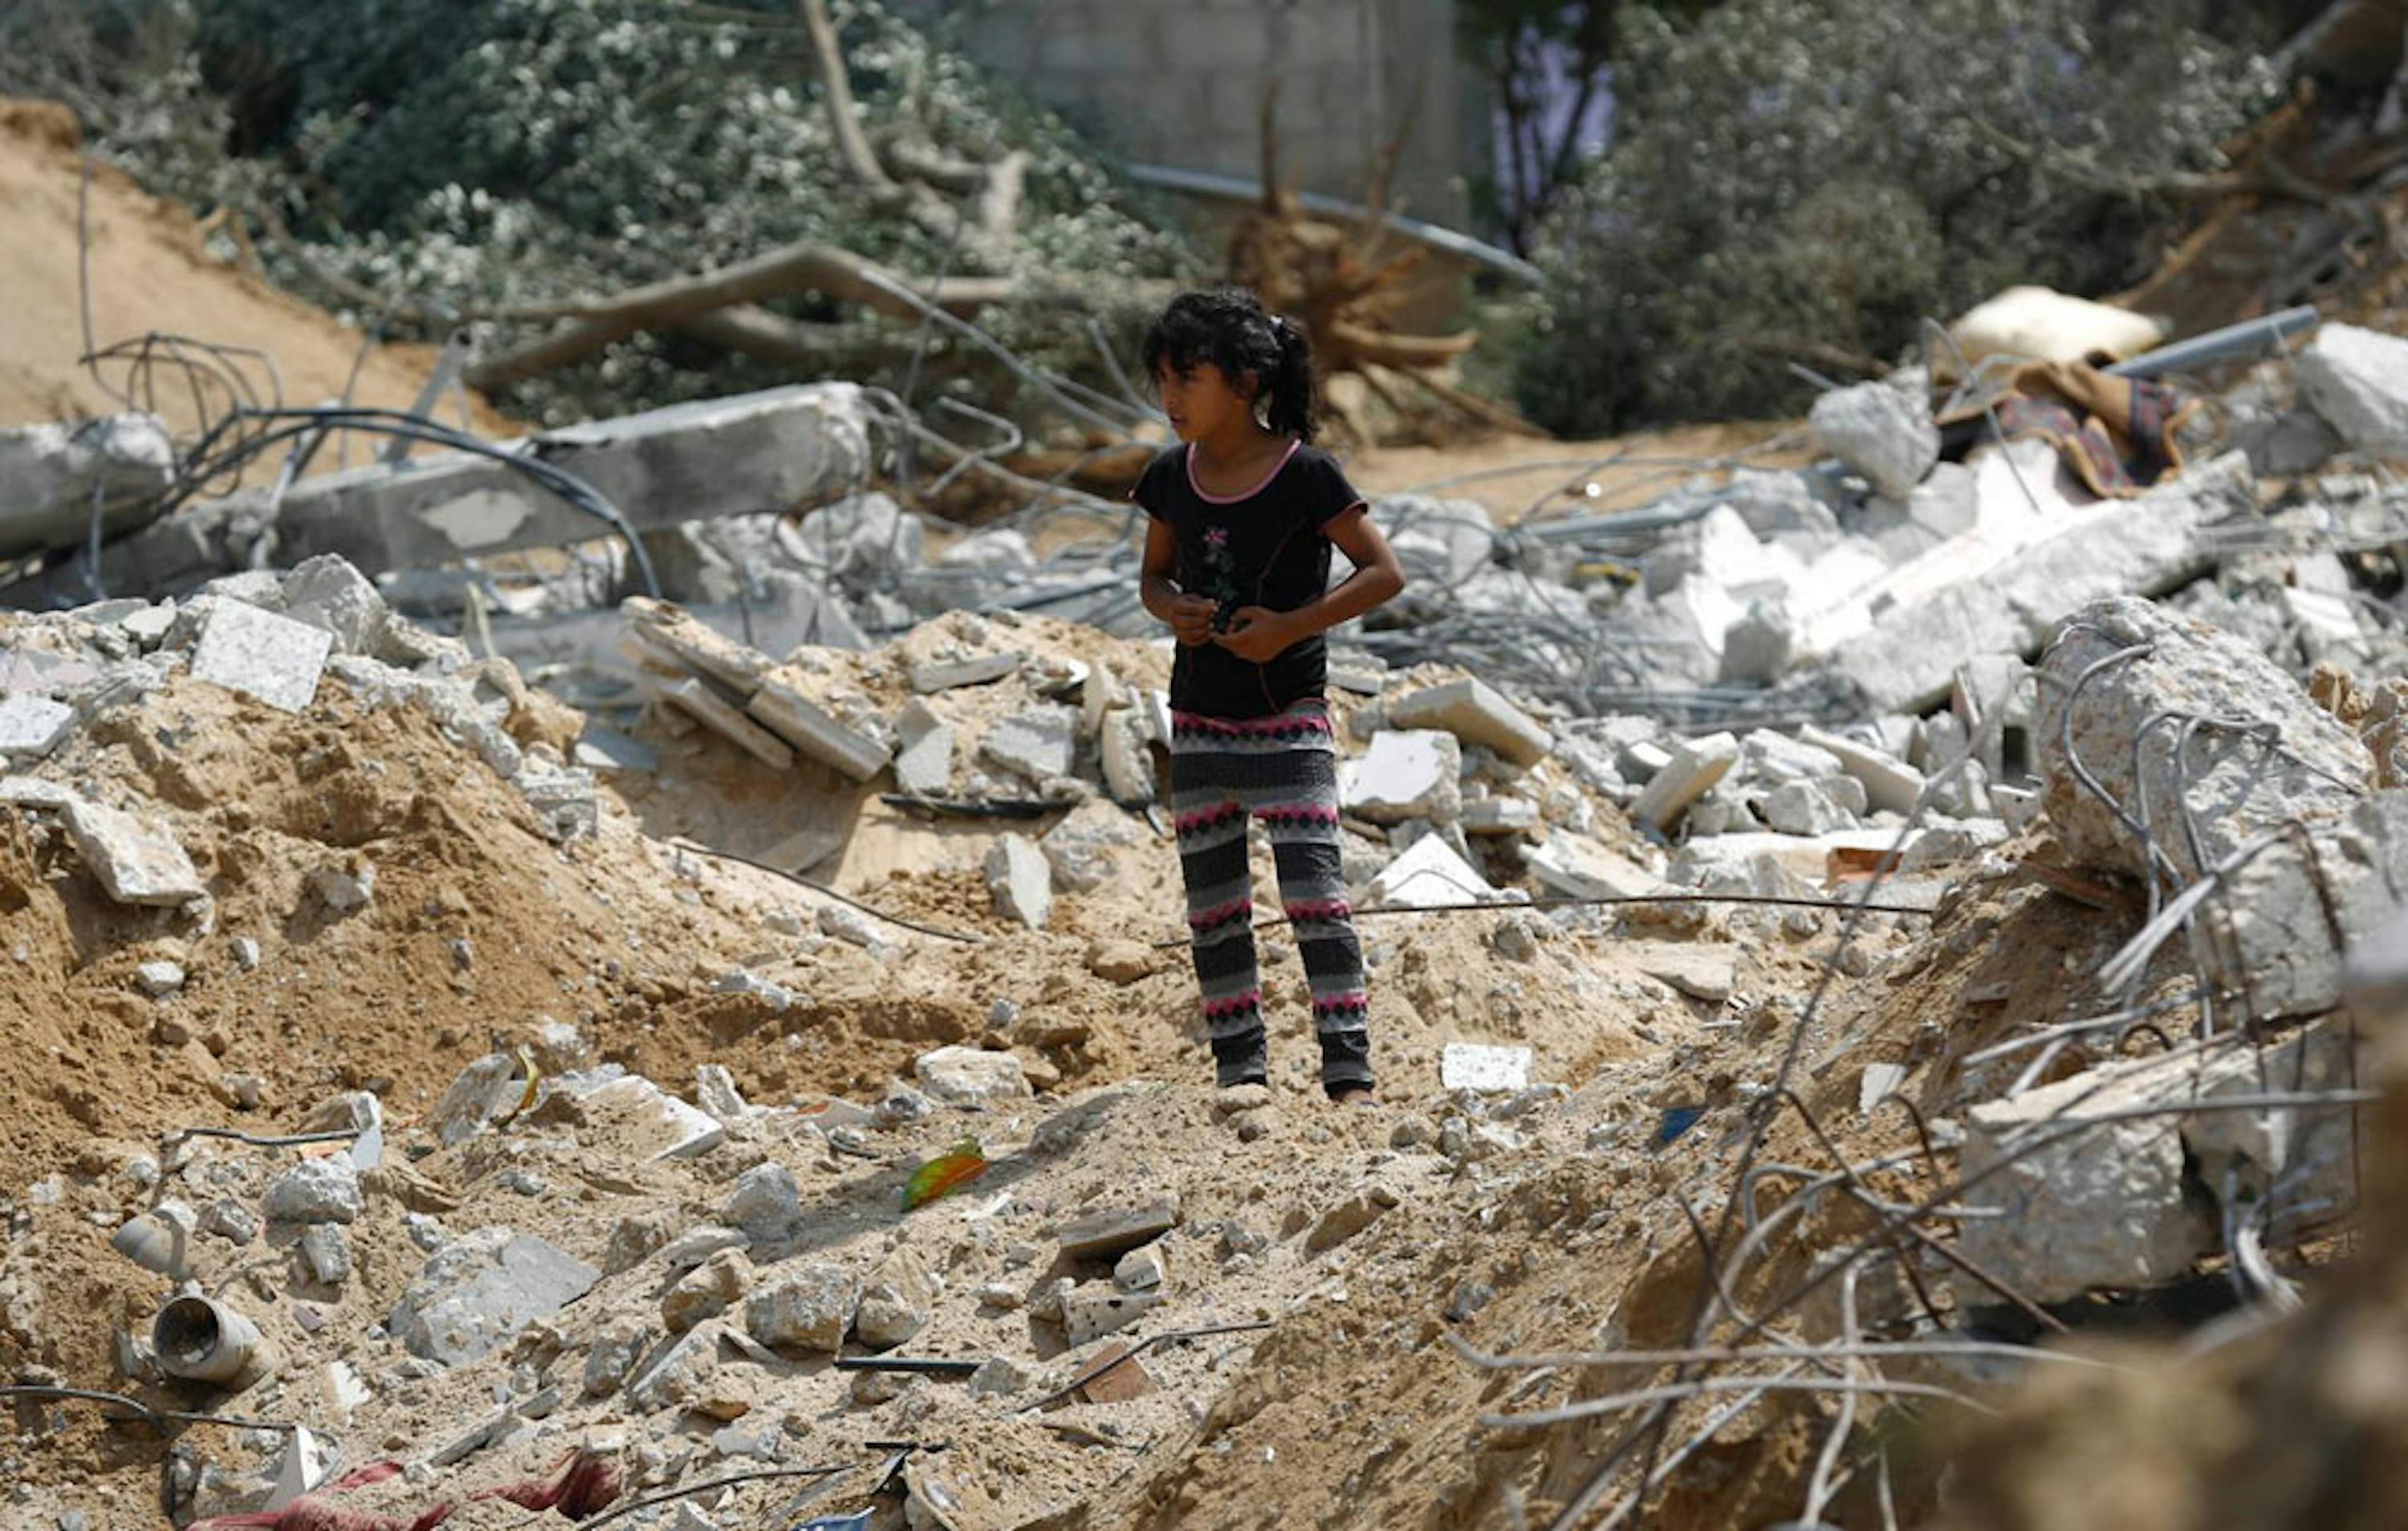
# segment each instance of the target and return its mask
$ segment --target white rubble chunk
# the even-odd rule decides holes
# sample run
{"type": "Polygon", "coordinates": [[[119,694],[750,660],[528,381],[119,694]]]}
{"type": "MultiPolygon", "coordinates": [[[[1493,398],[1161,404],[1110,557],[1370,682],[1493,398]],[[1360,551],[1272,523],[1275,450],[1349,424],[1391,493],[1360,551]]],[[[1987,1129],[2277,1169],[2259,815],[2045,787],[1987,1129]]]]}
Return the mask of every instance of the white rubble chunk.
{"type": "Polygon", "coordinates": [[[298,564],[281,581],[282,613],[291,620],[325,630],[333,637],[335,651],[355,655],[376,655],[383,646],[389,617],[387,604],[374,584],[348,562],[333,554],[322,554],[298,564]]]}
{"type": "Polygon", "coordinates": [[[873,1269],[862,1288],[854,1314],[854,1335],[859,1343],[874,1351],[888,1351],[908,1342],[932,1321],[943,1285],[916,1252],[907,1247],[892,1252],[873,1269]]]}
{"type": "Polygon", "coordinates": [[[1155,774],[1140,709],[1122,708],[1106,711],[1098,734],[1098,759],[1108,793],[1115,803],[1140,807],[1155,801],[1158,795],[1155,774]]]}
{"type": "Polygon", "coordinates": [[[1527,1045],[1496,1045],[1451,1042],[1442,1049],[1440,1062],[1440,1083],[1447,1090],[1466,1089],[1480,1092],[1512,1092],[1528,1085],[1534,1052],[1527,1045]]]}
{"type": "Polygon", "coordinates": [[[1162,1295],[1158,1290],[1126,1293],[1102,1286],[1083,1286],[1064,1295],[1062,1302],[1062,1325],[1072,1347],[1084,1345],[1132,1324],[1161,1303],[1162,1295]]]}
{"type": "Polygon", "coordinates": [[[928,1095],[943,1103],[959,1106],[982,1106],[1031,1097],[1033,1092],[1017,1056],[1008,1052],[992,1052],[953,1044],[922,1054],[914,1061],[914,1078],[928,1095]]]}
{"type": "Polygon", "coordinates": [[[1164,1243],[1158,1240],[1124,1253],[1115,1264],[1113,1277],[1114,1286],[1124,1292],[1159,1290],[1165,1286],[1168,1274],[1168,1255],[1164,1243]]]}
{"type": "Polygon", "coordinates": [[[951,790],[954,742],[953,731],[925,702],[915,697],[896,717],[893,725],[901,747],[892,762],[897,784],[902,793],[940,798],[951,790]]]}
{"type": "Polygon", "coordinates": [[[140,963],[136,968],[136,983],[143,993],[153,998],[160,998],[179,991],[186,981],[186,972],[180,964],[168,960],[159,959],[140,963]]]}
{"type": "Polygon", "coordinates": [[[1864,477],[1879,494],[1897,499],[1906,499],[1940,458],[1941,436],[1927,409],[1902,391],[1884,381],[1870,381],[1824,393],[1809,412],[1809,428],[1817,445],[1864,477]]]}
{"type": "Polygon", "coordinates": [[[1466,743],[1485,746],[1503,758],[1526,768],[1548,755],[1553,742],[1547,730],[1482,680],[1474,678],[1414,691],[1389,702],[1387,715],[1390,725],[1398,730],[1443,729],[1466,743]]]}
{"type": "Polygon", "coordinates": [[[595,794],[595,781],[594,771],[580,766],[545,771],[528,765],[511,780],[549,837],[564,843],[578,837],[597,835],[599,826],[599,808],[595,794]]]}
{"type": "Polygon", "coordinates": [[[1536,831],[1542,817],[1538,804],[1519,795],[1496,795],[1466,801],[1462,810],[1461,824],[1465,834],[1487,836],[1517,835],[1536,831]]]}
{"type": "Polygon", "coordinates": [[[910,681],[914,692],[924,694],[963,687],[990,683],[1017,672],[1025,657],[1017,651],[961,657],[943,657],[914,663],[910,666],[910,681]]]}
{"type": "Polygon", "coordinates": [[[1049,705],[1031,708],[994,722],[981,741],[980,751],[983,757],[1039,786],[1070,773],[1075,757],[1078,714],[1074,708],[1049,705]]]}
{"type": "Polygon", "coordinates": [[[834,767],[854,781],[867,781],[885,766],[891,755],[885,744],[848,725],[789,681],[773,677],[766,680],[747,703],[745,712],[805,755],[834,767]]]}
{"type": "Polygon", "coordinates": [[[695,1066],[695,1101],[700,1108],[724,1126],[735,1127],[750,1123],[754,1109],[744,1101],[730,1071],[724,1065],[703,1064],[695,1066]]]}
{"type": "Polygon", "coordinates": [[[73,797],[62,805],[65,824],[83,860],[93,871],[111,898],[120,903],[148,906],[179,906],[202,895],[205,891],[194,866],[176,838],[165,826],[87,799],[73,797]]]}
{"type": "Polygon", "coordinates": [[[98,490],[105,535],[130,531],[158,514],[155,508],[175,479],[177,454],[165,422],[153,414],[122,413],[70,424],[49,422],[0,429],[0,561],[11,561],[25,553],[85,544],[98,490]]]}
{"type": "Polygon", "coordinates": [[[1911,813],[1922,793],[1926,780],[1923,773],[1885,751],[1806,724],[1799,729],[1799,740],[1834,757],[1844,771],[1864,784],[1870,807],[1872,810],[1911,813]]]}
{"type": "Polygon", "coordinates": [[[983,858],[983,876],[998,910],[1032,930],[1043,929],[1050,916],[1052,869],[1043,853],[1024,836],[1010,834],[1000,837],[983,858]]]}
{"type": "Polygon", "coordinates": [[[726,1128],[713,1118],[641,1076],[599,1072],[556,1077],[552,1082],[569,1091],[579,1101],[588,1121],[597,1127],[613,1127],[625,1134],[630,1151],[649,1159],[687,1158],[706,1152],[726,1140],[726,1128]]]}
{"type": "Polygon", "coordinates": [[[335,638],[329,631],[237,601],[219,602],[207,618],[191,661],[191,673],[287,712],[299,712],[310,705],[335,638]]]}
{"type": "Polygon", "coordinates": [[[1534,879],[1550,894],[1577,898],[1611,898],[1641,896],[1665,891],[1665,880],[1641,866],[1584,836],[1559,828],[1551,832],[1546,841],[1528,854],[1526,864],[1534,879]]]}
{"type": "Polygon", "coordinates": [[[1091,800],[1072,811],[1038,841],[1058,886],[1075,893],[1094,893],[1116,877],[1119,852],[1141,843],[1133,820],[1124,809],[1100,800],[1091,800]]]}
{"type": "Polygon", "coordinates": [[[1777,832],[1795,836],[1813,837],[1857,826],[1855,816],[1838,805],[1820,786],[1809,781],[1788,781],[1766,795],[1759,808],[1766,824],[1777,832]]]}
{"type": "Polygon", "coordinates": [[[789,1233],[801,1215],[798,1189],[790,1170],[774,1161],[754,1166],[738,1176],[719,1213],[724,1223],[742,1230],[756,1240],[773,1240],[789,1233]]]}
{"type": "Polygon", "coordinates": [[[1374,823],[1392,824],[1421,818],[1446,824],[1458,821],[1461,814],[1461,746],[1455,736],[1443,730],[1382,730],[1374,735],[1363,757],[1339,765],[1340,804],[1346,811],[1374,823]]]}
{"type": "Polygon", "coordinates": [[[666,677],[647,671],[638,675],[638,684],[651,700],[676,707],[778,771],[790,769],[795,762],[792,747],[710,689],[701,679],[692,676],[666,677]]]}
{"type": "Polygon", "coordinates": [[[339,1224],[332,1223],[314,1223],[305,1228],[298,1241],[299,1250],[316,1281],[326,1285],[339,1285],[348,1280],[352,1268],[351,1250],[339,1224]]]}
{"type": "Polygon", "coordinates": [[[1630,809],[1632,820],[1662,831],[1669,828],[1697,799],[1720,781],[1739,757],[1740,746],[1736,737],[1726,732],[1683,742],[1669,761],[1650,780],[1630,809]]]}
{"type": "Polygon", "coordinates": [[[460,1237],[432,1256],[392,1309],[386,1327],[414,1355],[452,1366],[474,1359],[512,1338],[530,1323],[545,1318],[589,1292],[599,1279],[599,1271],[545,1241],[503,1226],[487,1226],[460,1237]]]}
{"type": "Polygon", "coordinates": [[[305,1161],[270,1180],[262,1208],[265,1218],[271,1223],[352,1223],[365,1207],[357,1171],[348,1154],[332,1153],[305,1161]]]}
{"type": "Polygon", "coordinates": [[[1493,887],[1438,834],[1423,836],[1371,880],[1369,891],[1371,903],[1378,906],[1407,906],[1425,909],[1470,903],[1509,903],[1525,901],[1523,897],[1493,887]]]}
{"type": "Polygon", "coordinates": [[[0,759],[37,760],[47,756],[70,734],[77,715],[73,708],[33,693],[22,692],[0,698],[0,759]]]}
{"type": "Polygon", "coordinates": [[[767,1346],[836,1352],[841,1348],[860,1298],[860,1281],[841,1266],[817,1264],[754,1292],[747,1300],[744,1312],[746,1332],[755,1340],[767,1346]]]}
{"type": "Polygon", "coordinates": [[[2296,358],[2296,376],[2313,406],[2353,450],[2380,452],[2408,451],[2408,339],[2346,323],[2327,322],[2296,358]]]}

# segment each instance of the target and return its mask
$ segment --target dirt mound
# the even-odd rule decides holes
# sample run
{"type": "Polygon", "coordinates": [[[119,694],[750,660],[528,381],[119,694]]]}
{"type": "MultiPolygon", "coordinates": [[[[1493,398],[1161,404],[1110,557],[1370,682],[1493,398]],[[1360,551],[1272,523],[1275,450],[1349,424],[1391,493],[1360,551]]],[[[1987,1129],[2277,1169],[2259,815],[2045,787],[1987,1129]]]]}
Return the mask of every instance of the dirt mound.
{"type": "MultiPolygon", "coordinates": [[[[93,161],[87,207],[91,348],[85,342],[78,197],[84,162],[73,116],[65,107],[43,101],[0,100],[0,202],[9,231],[0,316],[0,423],[80,419],[127,408],[78,361],[90,349],[111,347],[154,331],[266,353],[273,374],[254,356],[235,363],[263,398],[280,384],[285,404],[302,406],[334,401],[347,392],[362,406],[407,408],[433,367],[434,351],[422,346],[379,345],[363,352],[363,336],[330,313],[277,291],[256,275],[216,257],[206,247],[206,227],[177,205],[150,196],[116,167],[93,161]]],[[[136,403],[158,410],[180,435],[200,425],[179,377],[161,371],[156,398],[136,403]]],[[[512,426],[479,399],[472,408],[473,430],[488,436],[510,435],[512,426]]],[[[101,365],[110,387],[125,386],[122,362],[101,365]]],[[[339,465],[340,453],[328,451],[315,465],[321,471],[339,465]]],[[[440,418],[458,423],[448,406],[440,418]]]]}

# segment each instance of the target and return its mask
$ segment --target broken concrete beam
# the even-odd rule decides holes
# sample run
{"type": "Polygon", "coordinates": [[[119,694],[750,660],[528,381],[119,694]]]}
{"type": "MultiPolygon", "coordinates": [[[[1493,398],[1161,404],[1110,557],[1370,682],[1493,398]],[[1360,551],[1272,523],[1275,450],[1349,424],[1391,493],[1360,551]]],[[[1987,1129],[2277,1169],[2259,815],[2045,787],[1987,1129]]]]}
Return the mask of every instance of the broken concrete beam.
{"type": "Polygon", "coordinates": [[[835,768],[854,781],[867,781],[887,765],[891,753],[884,744],[844,723],[791,682],[799,673],[790,668],[770,674],[747,704],[746,712],[803,753],[835,768]]]}
{"type": "Polygon", "coordinates": [[[2341,1002],[2349,952],[2381,928],[2393,910],[2408,901],[2408,792],[2394,790],[2373,794],[2342,818],[2319,823],[2303,834],[2291,833],[2240,860],[2221,880],[2221,887],[2200,917],[2211,937],[2199,943],[2206,971],[2217,987],[2243,993],[2250,1012],[2262,1017],[2316,1014],[2341,1002]]]}
{"type": "Polygon", "coordinates": [[[682,667],[720,682],[738,694],[749,694],[771,672],[771,660],[757,650],[725,637],[679,606],[638,596],[622,603],[639,662],[649,661],[673,668],[682,667]]]}
{"type": "Polygon", "coordinates": [[[1014,651],[957,658],[939,658],[910,665],[910,679],[913,691],[924,694],[995,681],[1017,672],[1025,656],[1014,651]]]}
{"type": "Polygon", "coordinates": [[[669,678],[648,673],[638,676],[640,687],[653,701],[676,707],[779,771],[790,769],[794,762],[793,751],[784,741],[757,723],[695,676],[669,678]]]}
{"type": "Polygon", "coordinates": [[[1529,767],[1547,756],[1553,744],[1548,731],[1493,688],[1478,679],[1468,679],[1414,691],[1388,704],[1387,723],[1396,729],[1443,729],[1466,743],[1484,745],[1514,765],[1529,767]]]}
{"type": "Polygon", "coordinates": [[[953,758],[953,731],[923,701],[915,698],[896,718],[894,727],[901,747],[893,760],[897,785],[903,793],[926,796],[943,796],[950,791],[953,758]]]}
{"type": "Polygon", "coordinates": [[[83,860],[91,867],[111,898],[120,903],[143,906],[175,906],[198,898],[205,891],[194,866],[174,836],[165,826],[81,797],[71,797],[61,806],[65,825],[83,860]]]}
{"type": "Polygon", "coordinates": [[[2157,849],[2186,881],[2286,823],[2329,824],[2350,809],[2371,789],[2373,761],[2363,744],[2251,644],[2145,601],[2126,597],[2094,603],[2071,619],[2041,666],[2049,701],[2039,733],[2047,816],[2069,851],[2083,863],[2147,878],[2157,874],[2124,814],[2146,825],[2157,849]],[[2084,772],[2115,800],[2102,802],[2081,779],[2084,772]],[[2068,742],[2083,771],[2064,754],[2068,742]]]}
{"type": "Polygon", "coordinates": [[[104,539],[131,531],[155,519],[175,474],[175,452],[165,423],[155,415],[134,413],[103,417],[72,424],[52,422],[0,430],[0,563],[38,551],[83,546],[89,540],[97,491],[104,539]]]}
{"type": "MultiPolygon", "coordinates": [[[[844,493],[867,475],[870,461],[867,409],[859,389],[848,383],[813,383],[684,404],[539,434],[506,448],[555,465],[595,488],[638,532],[749,512],[789,509],[844,493]]],[[[437,455],[304,479],[287,494],[277,525],[280,554],[297,559],[331,551],[369,572],[444,564],[516,549],[560,545],[615,535],[611,526],[498,460],[465,453],[437,455]]]]}
{"type": "Polygon", "coordinates": [[[387,1328],[412,1354],[451,1366],[472,1360],[514,1337],[529,1323],[547,1317],[591,1290],[601,1275],[595,1268],[539,1238],[493,1225],[455,1238],[431,1257],[389,1314],[387,1328]]]}
{"type": "Polygon", "coordinates": [[[1941,436],[1925,405],[1886,382],[1870,381],[1824,393],[1812,407],[1808,426],[1817,445],[1866,479],[1879,494],[1893,499],[1905,500],[1940,458],[1941,436]]]}
{"type": "Polygon", "coordinates": [[[1871,810],[1912,813],[1927,780],[1922,773],[1886,751],[1810,725],[1799,727],[1798,739],[1835,757],[1845,771],[1864,785],[1871,810]]]}
{"type": "Polygon", "coordinates": [[[210,680],[287,712],[300,712],[311,703],[334,638],[330,632],[236,600],[222,600],[208,612],[192,657],[191,671],[196,678],[210,680]]]}
{"type": "Polygon", "coordinates": [[[1741,748],[1735,735],[1720,733],[1683,742],[1664,767],[1654,776],[1630,808],[1632,820],[1661,831],[1668,829],[1699,797],[1717,783],[1738,759],[1741,748]]]}
{"type": "Polygon", "coordinates": [[[76,719],[75,708],[32,693],[18,693],[0,699],[0,759],[37,760],[48,756],[71,732],[76,719]]]}
{"type": "Polygon", "coordinates": [[[1031,930],[1043,929],[1050,916],[1052,867],[1038,847],[1023,836],[1008,834],[1000,837],[985,855],[982,870],[988,887],[998,910],[1031,930]]]}
{"type": "MultiPolygon", "coordinates": [[[[1828,667],[1856,689],[1869,710],[1923,712],[1946,699],[1957,665],[1968,653],[2037,653],[2058,622],[2097,599],[2118,594],[2157,595],[2185,584],[2212,567],[2218,553],[2209,528],[2227,516],[2254,514],[2246,459],[2236,452],[2189,469],[2174,481],[2136,498],[2066,508],[1994,526],[1985,505],[1984,527],[1942,544],[1856,597],[1840,616],[1816,619],[1816,634],[1839,634],[1828,642],[1828,667]]],[[[2037,456],[2053,476],[2057,459],[2043,448],[2037,456]]]]}
{"type": "Polygon", "coordinates": [[[1492,836],[1518,835],[1537,830],[1541,821],[1539,807],[1528,799],[1518,796],[1493,796],[1467,801],[1462,809],[1461,825],[1467,835],[1492,836]]]}
{"type": "Polygon", "coordinates": [[[1340,801],[1345,811],[1375,823],[1391,824],[1420,818],[1449,824],[1461,817],[1461,746],[1455,735],[1442,730],[1382,730],[1373,736],[1369,751],[1359,759],[1340,763],[1338,773],[1340,801]]]}
{"type": "Polygon", "coordinates": [[[2296,375],[2311,404],[2352,449],[2378,452],[2408,451],[2408,339],[2344,323],[2326,323],[2296,358],[2296,375]]]}

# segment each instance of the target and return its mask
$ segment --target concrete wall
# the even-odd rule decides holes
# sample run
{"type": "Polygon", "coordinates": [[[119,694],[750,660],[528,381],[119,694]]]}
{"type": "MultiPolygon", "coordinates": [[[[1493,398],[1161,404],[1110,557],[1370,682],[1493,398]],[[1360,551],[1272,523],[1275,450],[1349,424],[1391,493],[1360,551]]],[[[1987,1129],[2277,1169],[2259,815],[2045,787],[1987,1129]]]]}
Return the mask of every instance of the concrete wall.
{"type": "Polygon", "coordinates": [[[966,51],[1096,133],[1131,161],[1254,178],[1260,168],[1259,113],[1263,91],[1274,69],[1282,78],[1279,123],[1283,171],[1302,190],[1360,199],[1372,156],[1409,108],[1413,122],[1395,182],[1411,215],[1452,227],[1467,226],[1467,183],[1486,138],[1480,87],[1457,63],[1451,0],[892,0],[899,11],[956,39],[966,51]]]}

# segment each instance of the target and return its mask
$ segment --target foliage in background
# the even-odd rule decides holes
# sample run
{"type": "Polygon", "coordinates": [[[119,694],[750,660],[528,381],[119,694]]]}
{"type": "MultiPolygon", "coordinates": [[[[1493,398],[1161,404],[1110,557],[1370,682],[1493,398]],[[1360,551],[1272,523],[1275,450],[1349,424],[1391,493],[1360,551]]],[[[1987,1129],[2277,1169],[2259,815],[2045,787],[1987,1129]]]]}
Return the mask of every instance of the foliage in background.
{"type": "MultiPolygon", "coordinates": [[[[287,0],[27,0],[65,13],[27,39],[45,57],[0,64],[0,90],[56,88],[133,28],[173,38],[146,77],[103,71],[71,99],[101,141],[151,184],[200,207],[221,200],[274,205],[322,264],[376,292],[469,308],[603,294],[736,261],[796,239],[818,238],[913,274],[1064,275],[1111,309],[1115,291],[1195,269],[1196,254],[1150,203],[1058,121],[870,0],[832,0],[864,125],[902,129],[948,157],[983,164],[1015,149],[1031,154],[1016,241],[999,252],[878,206],[838,158],[809,46],[788,0],[382,0],[375,6],[287,0]],[[219,131],[222,152],[159,156],[155,137],[126,133],[128,98],[168,79],[188,118],[219,131]]],[[[796,379],[791,367],[744,361],[676,336],[638,337],[503,396],[504,407],[548,420],[575,419],[796,379]]],[[[856,322],[835,336],[824,375],[893,376],[912,337],[910,326],[856,322]]],[[[1101,374],[1084,329],[1033,308],[981,317],[1092,379],[1101,374]]],[[[774,305],[799,320],[853,322],[856,312],[807,299],[774,305]]],[[[318,296],[304,272],[285,266],[279,279],[318,296]]],[[[938,345],[936,376],[968,365],[938,345]]],[[[480,346],[509,338],[480,324],[480,346]]]]}
{"type": "Polygon", "coordinates": [[[2222,0],[1929,0],[1909,8],[1886,0],[1727,0],[1690,29],[1635,7],[1623,16],[1615,140],[1549,224],[1541,246],[1551,311],[1516,363],[1516,395],[1530,418],[1560,432],[1592,434],[1644,421],[1792,413],[1809,394],[1787,363],[1830,371],[1852,359],[1892,360],[1915,341],[1921,318],[1944,318],[2015,281],[2094,293],[2129,284],[2155,261],[2150,236],[2172,208],[2145,190],[2150,177],[2214,165],[2214,148],[2272,99],[2274,82],[2258,50],[2267,38],[2200,30],[2233,8],[2222,0]]]}

